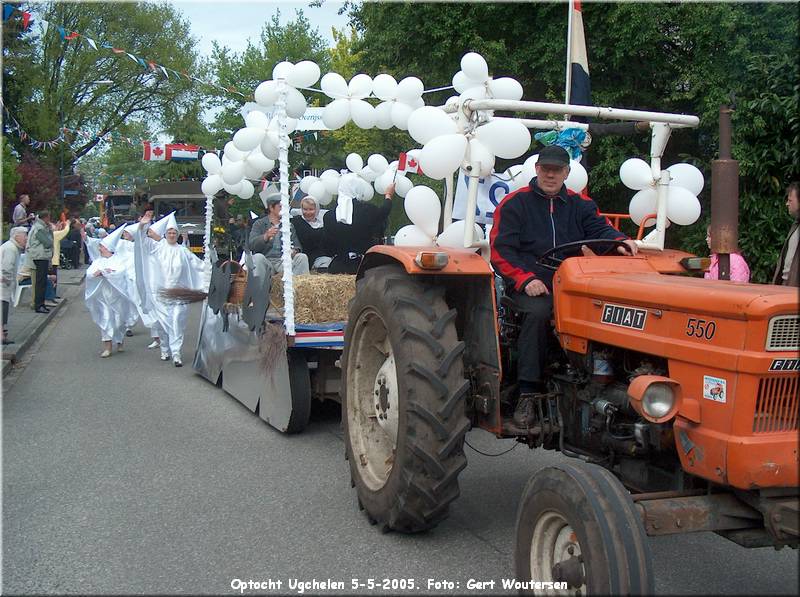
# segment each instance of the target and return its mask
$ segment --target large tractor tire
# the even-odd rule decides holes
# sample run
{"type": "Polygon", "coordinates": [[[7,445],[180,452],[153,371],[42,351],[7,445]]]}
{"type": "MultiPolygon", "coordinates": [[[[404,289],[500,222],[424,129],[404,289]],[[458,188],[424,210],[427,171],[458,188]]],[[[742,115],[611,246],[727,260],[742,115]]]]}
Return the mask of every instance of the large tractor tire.
{"type": "Polygon", "coordinates": [[[312,395],[308,363],[303,352],[290,349],[287,352],[291,393],[292,413],[286,430],[287,434],[301,433],[309,423],[312,399],[312,395]]]}
{"type": "MultiPolygon", "coordinates": [[[[517,514],[515,550],[516,581],[568,582],[569,594],[595,595],[600,594],[625,595],[650,594],[654,590],[651,557],[643,524],[628,491],[609,471],[596,465],[566,463],[553,467],[548,467],[535,474],[527,484],[517,514]]],[[[564,590],[555,592],[545,587],[528,586],[522,592],[526,594],[564,594],[564,590]]]]}
{"type": "Polygon", "coordinates": [[[464,436],[471,425],[465,415],[465,400],[469,385],[464,377],[462,355],[465,344],[458,339],[454,323],[457,314],[445,304],[443,289],[416,280],[396,266],[382,266],[367,271],[350,306],[342,364],[343,377],[342,408],[346,453],[359,502],[371,522],[379,524],[384,531],[419,532],[432,528],[447,516],[449,504],[459,496],[458,475],[467,464],[463,450],[464,436]]]}

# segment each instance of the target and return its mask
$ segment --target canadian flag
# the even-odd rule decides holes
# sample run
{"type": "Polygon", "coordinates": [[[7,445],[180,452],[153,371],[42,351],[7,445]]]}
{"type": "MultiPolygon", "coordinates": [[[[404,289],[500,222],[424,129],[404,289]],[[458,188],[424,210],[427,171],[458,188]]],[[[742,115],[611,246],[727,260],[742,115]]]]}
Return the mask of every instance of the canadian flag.
{"type": "Polygon", "coordinates": [[[422,170],[417,159],[413,156],[411,156],[404,152],[399,154],[398,167],[398,172],[419,174],[423,174],[422,170]]]}
{"type": "Polygon", "coordinates": [[[164,144],[155,144],[148,141],[143,141],[143,161],[167,161],[167,152],[164,144]]]}

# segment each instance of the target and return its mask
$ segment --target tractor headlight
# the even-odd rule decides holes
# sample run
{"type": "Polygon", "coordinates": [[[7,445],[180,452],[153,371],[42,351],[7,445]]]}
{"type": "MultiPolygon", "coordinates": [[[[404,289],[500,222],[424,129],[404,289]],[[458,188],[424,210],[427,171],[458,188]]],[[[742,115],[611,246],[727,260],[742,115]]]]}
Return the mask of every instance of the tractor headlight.
{"type": "Polygon", "coordinates": [[[642,397],[642,408],[647,415],[653,419],[660,419],[668,414],[673,408],[675,404],[675,393],[670,385],[663,383],[652,383],[646,389],[642,397]]]}

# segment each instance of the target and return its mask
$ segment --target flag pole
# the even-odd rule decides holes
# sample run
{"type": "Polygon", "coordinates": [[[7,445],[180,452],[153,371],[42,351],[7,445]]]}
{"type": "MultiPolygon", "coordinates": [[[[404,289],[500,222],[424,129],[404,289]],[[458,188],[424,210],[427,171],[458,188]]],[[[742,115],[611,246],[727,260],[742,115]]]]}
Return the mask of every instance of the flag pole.
{"type": "Polygon", "coordinates": [[[565,89],[565,104],[570,104],[571,71],[572,53],[572,36],[573,34],[572,27],[574,7],[574,0],[569,0],[568,9],[567,48],[566,54],[565,89]]]}

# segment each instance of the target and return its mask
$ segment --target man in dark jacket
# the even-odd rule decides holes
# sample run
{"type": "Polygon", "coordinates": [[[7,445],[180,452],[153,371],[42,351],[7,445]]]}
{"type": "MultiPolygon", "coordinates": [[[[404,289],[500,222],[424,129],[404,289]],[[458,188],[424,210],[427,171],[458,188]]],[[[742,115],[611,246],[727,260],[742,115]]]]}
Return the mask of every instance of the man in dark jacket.
{"type": "Polygon", "coordinates": [[[569,154],[562,147],[551,145],[542,149],[535,166],[536,176],[528,185],[506,196],[494,212],[490,239],[492,264],[505,280],[517,310],[524,314],[518,342],[518,353],[525,356],[518,362],[518,377],[520,397],[514,416],[514,422],[520,427],[527,427],[532,423],[535,406],[535,393],[543,391],[542,372],[545,362],[545,352],[553,306],[552,295],[552,271],[537,264],[538,258],[550,248],[566,243],[589,239],[623,240],[631,254],[636,254],[638,246],[610,225],[607,219],[599,215],[596,204],[590,199],[567,190],[564,183],[569,173],[569,154]]]}
{"type": "Polygon", "coordinates": [[[798,200],[798,192],[800,192],[800,183],[792,182],[787,189],[786,198],[786,204],[789,214],[793,218],[794,222],[790,229],[782,248],[772,281],[773,284],[800,287],[800,204],[798,200]]]}

